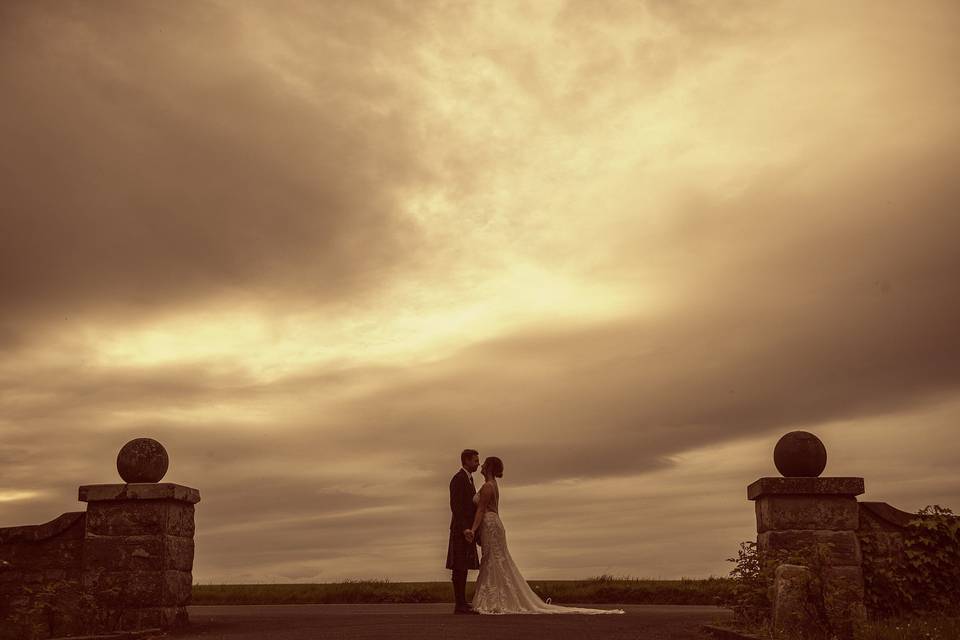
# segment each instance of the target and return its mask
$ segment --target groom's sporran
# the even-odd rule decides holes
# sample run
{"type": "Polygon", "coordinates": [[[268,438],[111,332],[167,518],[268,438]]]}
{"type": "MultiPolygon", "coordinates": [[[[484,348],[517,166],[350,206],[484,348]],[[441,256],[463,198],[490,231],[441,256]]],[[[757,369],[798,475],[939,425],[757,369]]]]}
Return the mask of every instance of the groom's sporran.
{"type": "Polygon", "coordinates": [[[466,590],[467,574],[468,570],[478,570],[480,565],[476,540],[468,540],[465,532],[471,529],[476,513],[474,498],[477,492],[473,476],[480,464],[478,451],[467,449],[461,453],[461,468],[450,481],[450,497],[451,519],[446,568],[452,570],[452,579],[456,604],[454,613],[476,613],[466,601],[466,590]]]}

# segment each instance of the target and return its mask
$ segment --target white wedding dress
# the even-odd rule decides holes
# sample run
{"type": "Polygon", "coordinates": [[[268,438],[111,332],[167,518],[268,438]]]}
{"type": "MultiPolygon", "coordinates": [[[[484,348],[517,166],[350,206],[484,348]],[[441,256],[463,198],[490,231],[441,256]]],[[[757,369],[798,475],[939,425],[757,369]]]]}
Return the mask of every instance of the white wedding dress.
{"type": "MultiPolygon", "coordinates": [[[[611,614],[624,613],[623,609],[595,609],[560,606],[546,603],[529,587],[509,553],[504,526],[497,512],[488,510],[484,514],[480,525],[479,536],[482,554],[472,607],[481,614],[611,614]]],[[[498,486],[494,482],[495,500],[491,506],[496,510],[499,496],[498,486]]],[[[474,498],[474,502],[478,502],[479,492],[474,498]]]]}

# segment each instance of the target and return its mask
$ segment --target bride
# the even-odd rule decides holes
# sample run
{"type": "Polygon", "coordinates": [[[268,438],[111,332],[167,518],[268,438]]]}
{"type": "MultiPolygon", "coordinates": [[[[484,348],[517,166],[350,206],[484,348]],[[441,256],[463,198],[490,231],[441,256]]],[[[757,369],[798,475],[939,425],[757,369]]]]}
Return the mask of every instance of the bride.
{"type": "Polygon", "coordinates": [[[496,479],[503,475],[503,463],[498,457],[487,457],[480,470],[486,481],[474,498],[477,508],[472,528],[466,532],[471,539],[480,531],[479,542],[483,552],[472,605],[473,609],[483,614],[608,614],[625,613],[622,609],[595,609],[559,606],[546,603],[531,589],[521,574],[508,551],[505,530],[498,513],[499,489],[496,479]]]}

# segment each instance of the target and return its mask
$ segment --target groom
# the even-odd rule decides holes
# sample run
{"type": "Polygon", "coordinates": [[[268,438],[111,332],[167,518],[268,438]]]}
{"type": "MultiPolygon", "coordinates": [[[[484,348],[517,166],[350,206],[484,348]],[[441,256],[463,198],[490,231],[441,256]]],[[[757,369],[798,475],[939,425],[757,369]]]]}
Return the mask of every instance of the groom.
{"type": "Polygon", "coordinates": [[[480,466],[479,454],[476,450],[466,449],[461,454],[461,468],[450,481],[450,505],[452,513],[446,567],[452,570],[452,579],[456,603],[454,614],[479,614],[467,603],[465,593],[468,569],[479,570],[479,562],[476,542],[468,534],[472,527],[476,509],[473,498],[477,491],[473,475],[480,466]]]}

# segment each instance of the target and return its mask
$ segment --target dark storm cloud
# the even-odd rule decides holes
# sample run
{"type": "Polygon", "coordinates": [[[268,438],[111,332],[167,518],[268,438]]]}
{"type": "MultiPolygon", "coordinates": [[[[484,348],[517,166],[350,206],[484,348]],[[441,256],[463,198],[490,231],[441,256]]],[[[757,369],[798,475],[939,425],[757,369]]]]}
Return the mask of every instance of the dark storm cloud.
{"type": "Polygon", "coordinates": [[[416,139],[408,118],[411,103],[400,80],[378,72],[375,60],[406,48],[403,16],[380,15],[388,8],[345,4],[338,12],[307,12],[299,18],[316,29],[314,35],[264,43],[256,37],[256,16],[210,4],[80,3],[11,3],[2,8],[0,134],[4,142],[0,160],[4,196],[0,208],[0,297],[4,304],[0,347],[14,345],[27,323],[60,321],[86,314],[115,318],[162,311],[171,306],[253,294],[265,301],[318,304],[380,286],[405,263],[419,243],[416,226],[398,216],[400,191],[429,178],[413,152],[416,139]],[[282,67],[271,67],[272,56],[289,56],[282,67]],[[384,34],[381,21],[391,19],[396,28],[384,34]],[[298,51],[309,36],[310,51],[298,51]]]}
{"type": "MultiPolygon", "coordinates": [[[[933,152],[877,167],[861,166],[861,176],[821,180],[815,194],[794,188],[782,172],[773,172],[739,197],[719,205],[692,196],[679,216],[684,250],[643,258],[653,272],[670,272],[683,302],[665,312],[572,329],[547,326],[473,345],[438,363],[416,367],[370,367],[302,373],[268,383],[256,382],[244,375],[212,374],[199,365],[109,370],[75,379],[68,374],[5,381],[9,399],[40,387],[47,393],[8,405],[7,413],[29,425],[31,412],[48,424],[81,417],[95,423],[98,411],[202,407],[211,404],[235,407],[286,406],[277,436],[213,423],[183,450],[224,452],[228,459],[254,458],[268,464],[319,464],[349,452],[357,457],[391,455],[394,463],[423,471],[422,483],[438,482],[464,445],[505,458],[513,482],[532,482],[571,475],[587,477],[639,473],[669,466],[668,456],[697,446],[836,420],[897,412],[955,392],[960,382],[960,295],[954,274],[960,272],[960,259],[951,240],[960,235],[960,222],[953,213],[960,182],[951,178],[957,160],[952,152],[933,152]],[[373,390],[344,398],[338,391],[362,380],[373,390]]],[[[176,420],[141,422],[142,428],[163,428],[178,443],[176,420]]],[[[638,248],[653,240],[636,236],[638,248]]]]}
{"type": "Polygon", "coordinates": [[[441,578],[447,521],[446,484],[465,445],[506,460],[504,501],[511,535],[529,577],[578,577],[599,570],[703,574],[754,532],[743,485],[772,470],[768,447],[787,429],[827,430],[836,442],[827,471],[862,474],[905,509],[928,497],[956,498],[951,459],[960,373],[960,269],[955,97],[956,8],[931,2],[925,12],[873,5],[738,5],[738,10],[676,2],[571,2],[562,7],[447,4],[415,12],[398,3],[247,4],[0,4],[0,181],[0,348],[10,354],[0,362],[0,526],[43,522],[75,509],[77,484],[117,482],[115,452],[133,436],[156,437],[171,453],[167,481],[199,487],[196,578],[231,576],[254,580],[373,576],[441,578]],[[586,282],[616,295],[523,308],[521,297],[561,297],[586,282]],[[428,202],[420,222],[402,216],[400,201],[410,193],[428,202]],[[352,301],[396,282],[402,293],[354,306],[352,301]],[[500,299],[498,286],[516,276],[529,291],[500,299]],[[313,307],[322,315],[285,325],[287,311],[313,307]],[[466,323],[475,306],[491,326],[466,323]],[[439,328],[451,334],[434,340],[421,334],[439,328]]]}
{"type": "Polygon", "coordinates": [[[82,376],[74,370],[54,368],[13,372],[0,376],[0,386],[5,408],[4,417],[13,422],[41,416],[47,419],[70,417],[74,419],[98,414],[102,412],[149,406],[162,406],[170,408],[241,397],[257,384],[239,372],[233,376],[220,372],[215,375],[203,366],[175,364],[165,367],[140,368],[136,367],[102,368],[89,367],[82,376]]]}
{"type": "Polygon", "coordinates": [[[514,461],[512,479],[530,482],[547,477],[633,473],[662,466],[666,455],[705,444],[844,418],[866,417],[899,411],[956,392],[960,382],[960,283],[960,258],[953,241],[960,233],[955,207],[960,191],[955,152],[940,152],[909,157],[881,166],[860,166],[861,176],[824,180],[817,192],[800,194],[777,174],[722,207],[702,200],[683,215],[686,244],[682,260],[670,255],[657,268],[670,269],[684,300],[666,316],[641,317],[575,330],[538,329],[472,346],[447,361],[411,374],[404,382],[349,409],[360,429],[353,432],[357,444],[369,432],[369,447],[390,446],[423,451],[454,451],[463,442],[514,461]]]}
{"type": "MultiPolygon", "coordinates": [[[[783,183],[779,172],[721,208],[693,197],[680,225],[698,262],[686,262],[668,253],[657,268],[670,269],[685,301],[666,316],[640,316],[576,329],[540,328],[474,345],[438,363],[412,368],[377,367],[304,373],[262,384],[242,375],[213,374],[198,366],[113,369],[76,379],[67,374],[6,381],[9,415],[31,425],[31,412],[48,424],[65,419],[96,421],[97,412],[229,405],[238,408],[292,404],[276,437],[234,427],[237,435],[224,441],[229,457],[307,463],[321,451],[321,460],[348,452],[395,456],[396,463],[423,470],[425,484],[444,475],[455,452],[468,445],[506,458],[513,481],[530,482],[569,475],[596,476],[638,473],[668,466],[667,456],[705,444],[834,420],[898,412],[956,390],[960,379],[960,299],[953,273],[960,272],[960,259],[952,244],[960,225],[952,211],[958,194],[951,153],[906,158],[895,166],[868,169],[857,179],[823,183],[818,193],[801,196],[783,183]],[[337,390],[364,379],[374,391],[342,398],[337,390]],[[17,394],[44,387],[46,393],[17,405],[17,394]],[[884,185],[870,192],[864,184],[884,185]]],[[[230,421],[226,419],[183,448],[214,451],[230,421]]],[[[165,430],[175,439],[176,420],[141,422],[165,430]]]]}

